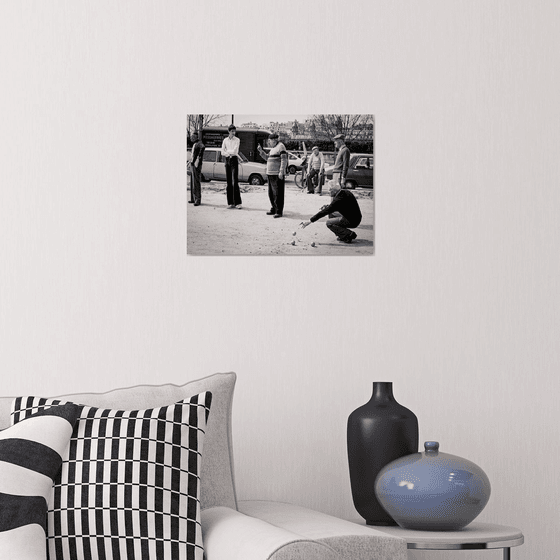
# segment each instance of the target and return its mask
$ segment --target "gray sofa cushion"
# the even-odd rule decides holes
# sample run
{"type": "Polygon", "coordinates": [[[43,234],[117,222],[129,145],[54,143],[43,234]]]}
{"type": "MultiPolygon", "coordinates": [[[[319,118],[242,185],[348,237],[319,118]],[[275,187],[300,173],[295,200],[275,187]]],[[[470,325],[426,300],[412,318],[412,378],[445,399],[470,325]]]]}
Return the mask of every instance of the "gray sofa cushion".
{"type": "Polygon", "coordinates": [[[340,556],[327,544],[318,542],[261,520],[224,507],[207,508],[202,514],[202,531],[206,557],[210,560],[340,560],[340,556]]]}
{"type": "MultiPolygon", "coordinates": [[[[248,516],[265,521],[271,525],[327,547],[336,553],[339,560],[407,560],[407,545],[404,539],[390,536],[372,527],[357,524],[306,508],[291,504],[277,502],[252,500],[238,502],[238,510],[248,516]]],[[[204,533],[204,516],[203,519],[203,535],[204,533]]]]}
{"type": "MultiPolygon", "coordinates": [[[[212,391],[212,405],[206,433],[202,463],[201,488],[201,509],[216,506],[225,506],[236,509],[237,505],[234,482],[232,445],[231,444],[231,414],[233,394],[237,374],[231,373],[219,373],[178,386],[173,384],[157,385],[141,385],[118,389],[103,393],[88,393],[64,395],[53,397],[95,407],[110,408],[125,410],[137,410],[168,405],[193,396],[205,391],[212,391]]],[[[14,397],[2,397],[0,401],[0,429],[4,429],[10,425],[10,410],[14,397]]],[[[37,395],[50,397],[50,395],[37,395]]]]}

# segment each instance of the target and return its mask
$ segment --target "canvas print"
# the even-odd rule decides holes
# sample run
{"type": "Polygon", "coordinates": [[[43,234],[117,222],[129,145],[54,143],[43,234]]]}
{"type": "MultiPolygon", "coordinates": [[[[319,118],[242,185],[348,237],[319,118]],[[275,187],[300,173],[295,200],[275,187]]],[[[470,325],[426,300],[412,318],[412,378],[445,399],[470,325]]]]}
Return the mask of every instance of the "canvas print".
{"type": "Polygon", "coordinates": [[[188,114],[186,124],[187,229],[187,255],[322,256],[370,256],[374,254],[375,214],[375,122],[373,114],[250,115],[225,114],[188,114]]]}

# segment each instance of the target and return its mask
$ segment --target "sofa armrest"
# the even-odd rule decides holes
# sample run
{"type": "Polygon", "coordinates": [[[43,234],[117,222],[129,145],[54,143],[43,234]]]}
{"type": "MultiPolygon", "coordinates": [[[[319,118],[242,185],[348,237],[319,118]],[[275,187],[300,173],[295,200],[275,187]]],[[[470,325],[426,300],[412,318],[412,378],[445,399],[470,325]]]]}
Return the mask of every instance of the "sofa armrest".
{"type": "Polygon", "coordinates": [[[317,543],[326,545],[335,552],[340,560],[407,560],[407,546],[405,540],[397,537],[392,537],[374,528],[357,524],[306,508],[286,503],[267,501],[239,501],[238,506],[240,512],[255,519],[267,522],[271,525],[317,543]]]}
{"type": "Polygon", "coordinates": [[[265,521],[244,514],[227,507],[217,506],[203,510],[201,515],[203,540],[206,560],[339,560],[339,556],[327,544],[316,542],[282,528],[272,525],[265,521]]]}

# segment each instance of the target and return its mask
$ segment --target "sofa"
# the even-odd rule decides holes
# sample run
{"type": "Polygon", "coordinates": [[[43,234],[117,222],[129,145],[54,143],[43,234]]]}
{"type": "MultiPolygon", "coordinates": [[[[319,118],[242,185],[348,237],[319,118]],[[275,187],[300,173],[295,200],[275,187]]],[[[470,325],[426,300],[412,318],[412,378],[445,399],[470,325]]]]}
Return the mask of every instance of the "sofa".
{"type": "Polygon", "coordinates": [[[0,557],[34,560],[47,557],[51,560],[79,560],[84,559],[221,560],[406,560],[406,542],[370,527],[343,520],[293,504],[260,500],[245,500],[236,495],[231,420],[236,373],[216,373],[179,385],[141,385],[99,393],[72,394],[55,397],[32,395],[0,398],[0,498],[0,557]]]}

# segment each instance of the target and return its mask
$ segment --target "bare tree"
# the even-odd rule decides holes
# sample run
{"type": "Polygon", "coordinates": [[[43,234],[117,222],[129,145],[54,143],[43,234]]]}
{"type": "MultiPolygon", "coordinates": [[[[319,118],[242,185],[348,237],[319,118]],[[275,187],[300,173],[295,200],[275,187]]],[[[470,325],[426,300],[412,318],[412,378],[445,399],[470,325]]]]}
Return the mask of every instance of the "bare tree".
{"type": "MultiPolygon", "coordinates": [[[[315,138],[317,133],[315,121],[311,121],[309,128],[310,133],[313,139],[315,138]]],[[[306,123],[307,125],[307,122],[306,123]]]]}
{"type": "Polygon", "coordinates": [[[203,128],[211,125],[224,116],[225,115],[202,115],[189,114],[187,117],[187,134],[189,135],[196,130],[198,130],[200,134],[203,128]]]}
{"type": "Polygon", "coordinates": [[[317,133],[331,139],[338,134],[344,134],[347,141],[365,140],[372,137],[374,120],[373,115],[367,114],[356,114],[354,115],[313,115],[311,119],[317,133]]]}

